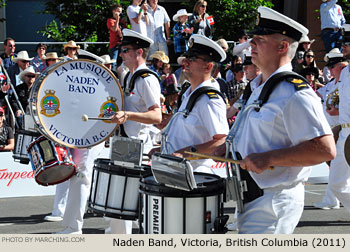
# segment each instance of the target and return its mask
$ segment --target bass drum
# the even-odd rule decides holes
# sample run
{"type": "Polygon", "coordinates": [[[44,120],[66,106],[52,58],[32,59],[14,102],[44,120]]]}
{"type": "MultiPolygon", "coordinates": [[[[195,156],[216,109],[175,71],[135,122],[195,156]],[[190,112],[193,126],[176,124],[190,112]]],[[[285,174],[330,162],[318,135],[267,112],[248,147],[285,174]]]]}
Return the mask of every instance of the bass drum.
{"type": "Polygon", "coordinates": [[[124,102],[123,92],[116,78],[112,72],[104,66],[90,60],[80,59],[76,60],[67,61],[54,65],[43,72],[34,84],[30,94],[30,113],[34,120],[35,125],[43,135],[60,144],[72,148],[84,148],[91,147],[100,143],[109,138],[117,127],[118,125],[104,120],[94,120],[82,121],[83,114],[89,117],[110,117],[119,110],[123,110],[124,102]]]}
{"type": "Polygon", "coordinates": [[[216,221],[223,216],[223,203],[225,188],[225,184],[224,179],[212,174],[200,173],[195,172],[194,176],[197,184],[197,188],[191,191],[185,191],[164,186],[156,182],[153,176],[147,176],[141,179],[140,190],[142,196],[143,208],[143,231],[147,234],[204,234],[213,233],[215,229],[216,221]]]}

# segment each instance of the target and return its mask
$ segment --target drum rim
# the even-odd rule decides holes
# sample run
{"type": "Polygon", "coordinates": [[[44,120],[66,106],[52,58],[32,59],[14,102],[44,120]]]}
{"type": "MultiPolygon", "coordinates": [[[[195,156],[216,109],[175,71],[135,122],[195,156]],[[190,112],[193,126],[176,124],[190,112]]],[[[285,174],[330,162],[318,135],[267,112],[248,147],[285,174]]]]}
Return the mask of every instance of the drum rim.
{"type": "MultiPolygon", "coordinates": [[[[77,61],[84,61],[96,64],[108,71],[115,81],[119,89],[121,96],[122,104],[120,112],[124,110],[124,94],[119,81],[112,71],[103,65],[95,61],[90,60],[86,59],[75,59],[73,60],[65,61],[52,65],[48,70],[48,71],[43,73],[43,77],[40,83],[39,87],[36,92],[34,87],[30,93],[31,100],[34,96],[36,100],[35,107],[37,111],[40,106],[40,102],[37,97],[41,92],[43,87],[42,85],[50,74],[58,68],[63,65],[77,61]]],[[[77,149],[84,149],[93,147],[105,141],[112,136],[119,126],[117,123],[114,128],[108,136],[97,142],[88,146],[82,146],[80,147],[66,143],[65,143],[54,137],[50,133],[43,125],[42,120],[40,113],[36,115],[39,121],[35,120],[33,113],[33,104],[30,107],[30,113],[33,119],[35,124],[37,124],[39,131],[44,135],[51,140],[60,144],[67,147],[77,149]]],[[[33,84],[36,85],[36,83],[33,84]]]]}
{"type": "MultiPolygon", "coordinates": [[[[138,220],[139,215],[139,211],[135,212],[135,215],[125,215],[118,213],[114,213],[108,212],[101,210],[93,208],[97,205],[93,203],[89,200],[88,201],[88,209],[94,212],[102,215],[107,217],[120,219],[127,220],[138,220]]],[[[108,208],[106,210],[110,209],[112,208],[108,208]]],[[[129,212],[131,212],[130,210],[129,212]]]]}
{"type": "Polygon", "coordinates": [[[72,174],[63,179],[59,180],[55,182],[49,183],[43,183],[39,181],[38,180],[39,175],[43,172],[48,170],[54,166],[48,168],[44,170],[42,170],[43,166],[39,168],[37,173],[36,174],[34,170],[35,176],[35,180],[39,185],[46,186],[56,185],[64,182],[68,180],[74,176],[77,172],[77,167],[72,165],[68,165],[71,166],[74,168],[72,174]]]}
{"type": "Polygon", "coordinates": [[[99,159],[95,159],[93,169],[96,170],[106,173],[114,175],[121,175],[129,177],[137,178],[141,178],[147,171],[144,170],[141,168],[145,166],[138,166],[134,165],[134,168],[118,166],[118,165],[113,164],[111,160],[106,158],[97,158],[99,159]],[[109,168],[114,167],[118,168],[117,170],[113,170],[109,168]]]}
{"type": "Polygon", "coordinates": [[[153,175],[151,175],[142,177],[140,181],[140,185],[139,192],[146,195],[159,196],[163,197],[176,198],[195,198],[199,197],[200,198],[214,196],[218,196],[225,193],[225,179],[217,175],[199,172],[194,172],[194,175],[199,175],[212,177],[218,179],[215,181],[207,182],[210,184],[204,188],[198,188],[191,191],[186,191],[170,187],[166,187],[165,185],[161,184],[148,184],[144,182],[144,179],[149,177],[153,175]]]}

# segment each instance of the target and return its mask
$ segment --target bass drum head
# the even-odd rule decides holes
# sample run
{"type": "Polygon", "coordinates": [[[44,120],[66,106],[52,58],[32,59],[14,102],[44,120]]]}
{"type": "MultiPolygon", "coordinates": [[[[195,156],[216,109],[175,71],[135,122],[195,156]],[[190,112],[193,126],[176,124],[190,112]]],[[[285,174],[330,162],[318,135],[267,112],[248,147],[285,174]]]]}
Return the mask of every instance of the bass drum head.
{"type": "Polygon", "coordinates": [[[31,107],[30,105],[31,114],[36,125],[43,134],[52,140],[62,145],[72,148],[85,148],[94,146],[106,140],[114,131],[118,125],[108,121],[96,120],[82,121],[83,114],[89,117],[109,117],[124,107],[124,99],[122,90],[116,78],[112,72],[101,64],[88,60],[80,59],[60,63],[51,67],[40,76],[35,82],[30,95],[31,107]]]}

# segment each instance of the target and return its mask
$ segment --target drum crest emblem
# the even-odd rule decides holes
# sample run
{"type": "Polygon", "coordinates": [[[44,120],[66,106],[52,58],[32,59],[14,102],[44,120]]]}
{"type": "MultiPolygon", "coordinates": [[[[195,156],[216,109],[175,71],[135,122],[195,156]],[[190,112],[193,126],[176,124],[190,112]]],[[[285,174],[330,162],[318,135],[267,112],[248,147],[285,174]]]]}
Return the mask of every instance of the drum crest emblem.
{"type": "Polygon", "coordinates": [[[60,113],[59,106],[60,108],[60,103],[58,98],[59,97],[55,96],[55,91],[53,90],[45,90],[45,95],[41,100],[41,104],[40,102],[41,109],[40,113],[48,117],[53,117],[60,113]]]}
{"type": "Polygon", "coordinates": [[[31,155],[33,164],[35,168],[35,172],[39,167],[40,169],[40,162],[39,162],[40,160],[38,152],[33,148],[31,151],[31,155]]]}
{"type": "MultiPolygon", "coordinates": [[[[109,96],[108,98],[107,96],[107,101],[106,101],[101,105],[100,109],[100,113],[99,117],[109,117],[113,115],[119,110],[117,105],[116,102],[117,99],[114,97],[109,96]]],[[[104,120],[104,122],[109,123],[110,123],[110,121],[104,120]]]]}

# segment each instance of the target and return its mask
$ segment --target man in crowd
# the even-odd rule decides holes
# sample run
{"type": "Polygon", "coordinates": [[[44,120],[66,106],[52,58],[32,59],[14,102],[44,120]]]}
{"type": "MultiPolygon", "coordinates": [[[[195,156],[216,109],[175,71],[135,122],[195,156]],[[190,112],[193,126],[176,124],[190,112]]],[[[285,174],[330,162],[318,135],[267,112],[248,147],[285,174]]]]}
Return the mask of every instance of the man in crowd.
{"type": "MultiPolygon", "coordinates": [[[[107,21],[107,25],[109,32],[109,48],[110,52],[109,53],[112,60],[117,60],[118,57],[119,47],[122,41],[122,29],[126,28],[126,25],[125,21],[121,18],[122,16],[122,12],[123,10],[121,5],[117,4],[112,6],[112,12],[113,18],[109,18],[107,21]]],[[[117,64],[113,62],[112,69],[115,70],[117,64]]]]}
{"type": "MultiPolygon", "coordinates": [[[[33,66],[30,66],[23,71],[19,74],[19,78],[21,81],[23,83],[15,87],[15,90],[17,94],[20,103],[24,111],[24,114],[27,110],[27,106],[28,108],[29,101],[28,101],[31,89],[32,88],[36,78],[37,77],[39,73],[34,70],[33,66]]],[[[11,105],[17,119],[18,119],[19,125],[19,126],[23,128],[23,116],[24,116],[22,111],[14,96],[11,96],[11,105]]]]}
{"type": "Polygon", "coordinates": [[[164,7],[158,5],[158,0],[149,0],[149,7],[147,11],[150,19],[150,26],[148,31],[148,36],[154,41],[149,50],[149,55],[153,54],[157,51],[163,51],[168,57],[168,49],[167,45],[170,41],[170,19],[164,7]]]}
{"type": "MultiPolygon", "coordinates": [[[[331,160],[335,157],[335,145],[331,130],[324,116],[321,104],[316,94],[306,83],[294,78],[280,79],[274,83],[267,81],[278,73],[292,70],[291,61],[295,54],[301,35],[309,33],[306,28],[293,20],[269,8],[259,6],[258,11],[260,15],[257,26],[252,32],[254,36],[250,43],[252,48],[252,62],[261,69],[262,74],[256,77],[250,84],[251,94],[246,96],[246,103],[240,112],[244,115],[238,126],[230,151],[243,158],[239,166],[248,172],[243,171],[247,176],[249,190],[246,193],[242,212],[238,213],[238,227],[239,233],[257,233],[292,234],[302,214],[304,205],[304,181],[306,181],[311,171],[310,166],[326,161],[331,160]],[[271,84],[277,84],[269,93],[265,103],[257,110],[250,106],[271,84]]],[[[225,144],[216,150],[216,155],[224,153],[225,144]]]]}
{"type": "Polygon", "coordinates": [[[26,51],[20,51],[17,56],[18,57],[13,58],[13,60],[15,64],[10,67],[9,66],[8,73],[9,77],[14,87],[22,83],[23,82],[20,77],[19,78],[21,72],[23,72],[27,67],[28,69],[31,60],[33,60],[33,58],[29,58],[28,52],[26,51]]]}
{"type": "Polygon", "coordinates": [[[1,57],[3,60],[5,68],[8,69],[9,67],[14,65],[16,63],[12,60],[18,55],[15,52],[15,42],[13,38],[12,38],[9,37],[4,40],[4,52],[1,56],[1,57]]]}
{"type": "Polygon", "coordinates": [[[342,35],[341,27],[346,23],[342,10],[341,6],[337,5],[338,0],[322,0],[322,3],[320,7],[321,25],[321,39],[323,40],[326,52],[327,53],[333,48],[337,48],[341,49],[341,45],[342,35]]]}

